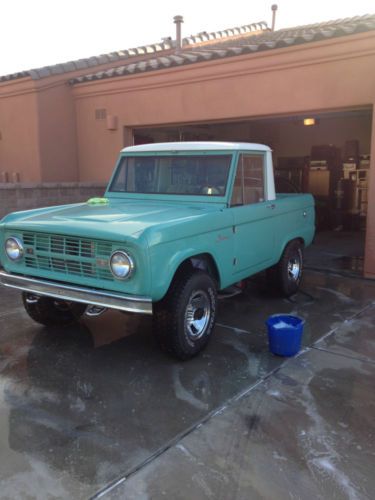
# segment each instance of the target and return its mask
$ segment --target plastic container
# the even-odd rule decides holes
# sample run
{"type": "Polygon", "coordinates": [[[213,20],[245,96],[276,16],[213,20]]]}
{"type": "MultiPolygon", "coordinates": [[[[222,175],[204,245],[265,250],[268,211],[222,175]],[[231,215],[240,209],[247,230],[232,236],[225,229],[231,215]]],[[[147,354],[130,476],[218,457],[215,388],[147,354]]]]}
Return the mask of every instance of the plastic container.
{"type": "Polygon", "coordinates": [[[276,314],[269,317],[266,323],[268,330],[269,350],[274,354],[281,356],[293,356],[298,353],[301,347],[301,343],[303,331],[303,328],[305,321],[297,316],[276,314]]]}

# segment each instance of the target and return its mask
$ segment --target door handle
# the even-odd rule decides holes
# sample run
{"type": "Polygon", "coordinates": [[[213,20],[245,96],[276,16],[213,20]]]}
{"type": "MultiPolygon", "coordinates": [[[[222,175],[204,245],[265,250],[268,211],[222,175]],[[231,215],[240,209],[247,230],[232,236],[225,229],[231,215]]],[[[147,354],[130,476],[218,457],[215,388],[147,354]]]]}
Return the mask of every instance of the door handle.
{"type": "Polygon", "coordinates": [[[266,206],[268,208],[274,210],[276,207],[276,205],[274,204],[270,204],[266,206]]]}

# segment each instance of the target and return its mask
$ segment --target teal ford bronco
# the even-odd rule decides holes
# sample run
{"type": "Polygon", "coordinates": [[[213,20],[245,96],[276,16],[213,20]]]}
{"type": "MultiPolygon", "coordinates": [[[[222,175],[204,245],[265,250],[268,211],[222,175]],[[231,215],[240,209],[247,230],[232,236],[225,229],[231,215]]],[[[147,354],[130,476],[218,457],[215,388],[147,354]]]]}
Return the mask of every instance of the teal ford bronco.
{"type": "Polygon", "coordinates": [[[275,194],[271,149],[259,144],[212,142],[184,142],[126,147],[121,153],[104,198],[92,199],[86,203],[37,209],[8,215],[0,222],[0,280],[3,285],[22,290],[25,309],[32,319],[44,325],[71,323],[83,314],[97,315],[109,308],[136,313],[153,314],[155,334],[161,347],[179,359],[187,359],[197,354],[207,343],[212,332],[217,314],[217,292],[267,268],[273,286],[286,296],[296,293],[301,280],[303,263],[303,248],[312,242],[315,228],[313,196],[301,194],[275,194]]]}

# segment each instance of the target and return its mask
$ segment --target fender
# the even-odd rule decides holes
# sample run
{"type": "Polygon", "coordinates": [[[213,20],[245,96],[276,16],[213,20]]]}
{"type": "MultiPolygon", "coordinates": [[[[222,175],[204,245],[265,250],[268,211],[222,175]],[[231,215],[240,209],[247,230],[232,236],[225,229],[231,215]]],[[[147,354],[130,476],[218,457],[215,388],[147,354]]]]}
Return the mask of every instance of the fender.
{"type": "Polygon", "coordinates": [[[207,246],[199,245],[191,246],[189,241],[182,242],[176,251],[176,242],[173,242],[173,253],[168,251],[169,244],[167,244],[150,248],[150,267],[153,271],[152,278],[152,300],[155,301],[161,300],[167,292],[176,273],[183,263],[197,256],[205,255],[210,259],[215,266],[220,288],[225,280],[223,273],[223,266],[221,261],[228,255],[228,261],[232,259],[232,241],[228,240],[228,249],[223,250],[222,254],[218,256],[217,252],[207,251],[207,246]]]}

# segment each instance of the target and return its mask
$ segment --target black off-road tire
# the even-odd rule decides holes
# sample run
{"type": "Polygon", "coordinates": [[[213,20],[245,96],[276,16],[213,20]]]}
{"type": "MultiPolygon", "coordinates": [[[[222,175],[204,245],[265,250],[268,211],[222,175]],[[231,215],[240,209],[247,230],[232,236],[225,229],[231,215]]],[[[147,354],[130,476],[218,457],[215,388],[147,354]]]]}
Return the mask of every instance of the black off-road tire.
{"type": "Polygon", "coordinates": [[[268,269],[267,272],[268,281],[271,287],[275,289],[285,297],[289,297],[297,292],[301,283],[303,271],[303,244],[298,240],[291,241],[285,248],[279,262],[274,266],[268,269]]]}
{"type": "Polygon", "coordinates": [[[154,305],[153,325],[155,334],[161,349],[179,360],[186,360],[195,356],[204,349],[208,342],[215,324],[217,309],[217,294],[215,281],[204,271],[192,270],[176,276],[165,298],[154,305]],[[194,325],[199,322],[203,325],[201,329],[194,325]],[[198,308],[193,312],[194,307],[198,308]]]}
{"type": "Polygon", "coordinates": [[[43,297],[29,293],[23,292],[22,296],[25,309],[29,316],[36,322],[46,326],[67,325],[71,324],[77,321],[85,311],[86,307],[86,304],[71,302],[67,302],[48,297],[43,297]]]}

